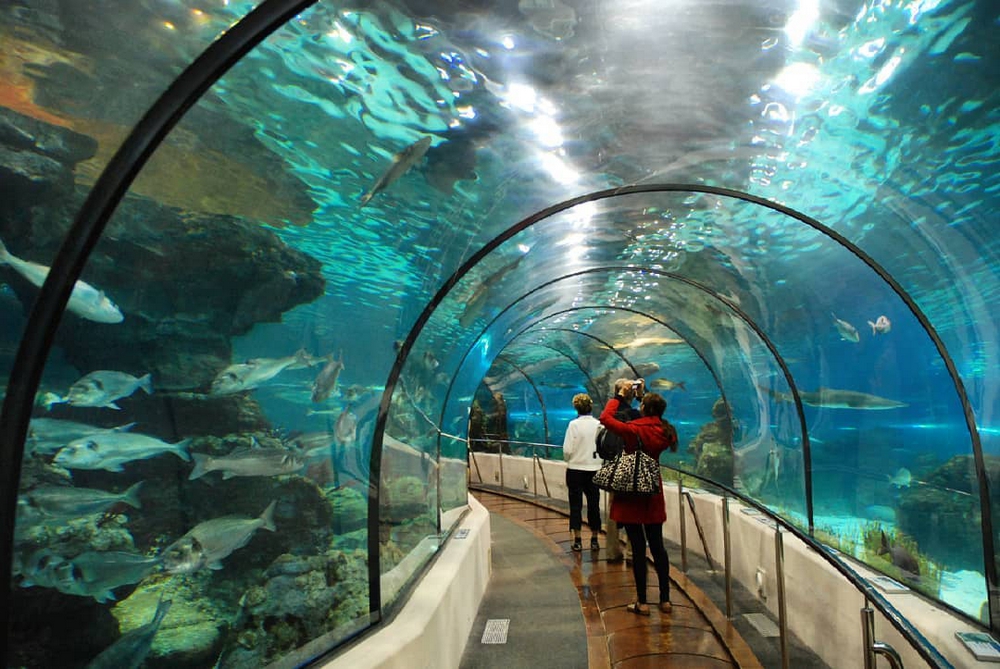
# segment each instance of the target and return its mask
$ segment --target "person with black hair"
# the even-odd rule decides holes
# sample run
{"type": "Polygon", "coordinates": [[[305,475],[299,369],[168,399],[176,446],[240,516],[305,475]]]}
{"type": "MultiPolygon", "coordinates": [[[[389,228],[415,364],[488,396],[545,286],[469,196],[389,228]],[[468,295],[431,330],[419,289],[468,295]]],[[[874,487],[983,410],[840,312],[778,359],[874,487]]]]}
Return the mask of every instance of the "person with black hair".
{"type": "MultiPolygon", "coordinates": [[[[631,548],[626,540],[624,552],[619,536],[618,523],[610,517],[610,512],[606,521],[606,561],[611,564],[625,562],[630,565],[632,561],[631,548]]],[[[627,378],[618,378],[613,385],[613,395],[622,399],[615,417],[622,422],[627,422],[640,417],[640,412],[630,404],[635,396],[635,381],[627,378]]],[[[609,512],[613,501],[614,493],[607,492],[609,512]]]]}
{"type": "MultiPolygon", "coordinates": [[[[666,506],[662,491],[649,495],[615,493],[611,503],[610,517],[625,528],[633,553],[632,568],[636,586],[637,600],[627,606],[628,612],[649,617],[650,611],[646,599],[647,581],[646,546],[648,541],[658,578],[660,594],[659,611],[668,614],[671,610],[669,595],[669,559],[663,542],[662,527],[666,519],[666,506]]],[[[640,398],[640,417],[625,423],[616,417],[616,413],[632,399],[627,393],[619,394],[617,384],[615,397],[608,401],[598,420],[606,429],[621,435],[625,441],[624,451],[628,454],[640,449],[657,460],[664,450],[676,451],[678,441],[675,427],[662,418],[666,408],[666,400],[657,393],[645,393],[644,380],[634,382],[632,394],[640,398]]]]}

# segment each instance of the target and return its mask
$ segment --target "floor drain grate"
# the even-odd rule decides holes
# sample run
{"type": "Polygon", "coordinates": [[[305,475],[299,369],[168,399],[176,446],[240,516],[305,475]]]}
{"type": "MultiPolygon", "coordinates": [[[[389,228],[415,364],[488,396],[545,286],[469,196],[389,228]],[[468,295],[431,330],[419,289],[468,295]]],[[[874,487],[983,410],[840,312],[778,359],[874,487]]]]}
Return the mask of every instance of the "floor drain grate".
{"type": "Polygon", "coordinates": [[[510,621],[509,619],[493,619],[487,620],[481,642],[483,644],[506,644],[507,638],[510,621]]]}
{"type": "Polygon", "coordinates": [[[744,617],[763,637],[775,637],[779,636],[779,630],[776,624],[764,614],[760,613],[754,613],[750,614],[745,614],[744,617]]]}

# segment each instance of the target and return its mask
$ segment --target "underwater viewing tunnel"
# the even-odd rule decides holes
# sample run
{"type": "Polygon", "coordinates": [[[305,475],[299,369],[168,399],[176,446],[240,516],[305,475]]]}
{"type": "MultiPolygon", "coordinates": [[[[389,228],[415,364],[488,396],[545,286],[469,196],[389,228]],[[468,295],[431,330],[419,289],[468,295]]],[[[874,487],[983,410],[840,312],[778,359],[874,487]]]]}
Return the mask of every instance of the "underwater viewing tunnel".
{"type": "MultiPolygon", "coordinates": [[[[1000,6],[991,0],[694,0],[320,1],[150,0],[134,3],[11,0],[0,5],[0,193],[0,473],[4,667],[330,667],[396,621],[483,508],[469,494],[478,484],[559,502],[563,439],[578,392],[602,406],[618,378],[640,379],[665,398],[681,447],[661,459],[673,530],[686,540],[684,488],[700,491],[700,508],[722,509],[719,521],[695,518],[706,555],[729,527],[729,502],[742,505],[741,522],[786,535],[881,615],[878,631],[900,636],[906,656],[930,666],[974,666],[953,631],[1000,634],[995,522],[1000,481],[1000,38],[1000,6]]],[[[793,632],[809,647],[809,632],[859,615],[831,604],[828,620],[811,620],[794,608],[793,632]]],[[[740,554],[761,598],[776,576],[725,534],[726,553],[740,554]]],[[[857,657],[829,657],[814,647],[829,666],[861,666],[857,657]]],[[[489,527],[471,535],[488,550],[489,527]]],[[[785,603],[765,603],[783,621],[785,603]]]]}

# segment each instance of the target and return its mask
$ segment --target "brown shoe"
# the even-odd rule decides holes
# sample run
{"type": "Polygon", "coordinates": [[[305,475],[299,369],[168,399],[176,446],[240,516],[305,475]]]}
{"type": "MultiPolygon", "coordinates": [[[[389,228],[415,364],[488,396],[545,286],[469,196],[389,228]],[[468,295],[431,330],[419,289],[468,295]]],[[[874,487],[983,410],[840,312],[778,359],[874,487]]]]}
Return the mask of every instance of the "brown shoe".
{"type": "Polygon", "coordinates": [[[672,612],[672,604],[668,601],[666,602],[661,602],[659,605],[659,609],[661,613],[668,614],[672,612]]]}
{"type": "Polygon", "coordinates": [[[626,607],[626,610],[631,613],[642,616],[650,616],[650,612],[648,607],[644,604],[640,604],[639,602],[633,602],[626,607]],[[640,608],[645,606],[647,608],[640,608]]]}

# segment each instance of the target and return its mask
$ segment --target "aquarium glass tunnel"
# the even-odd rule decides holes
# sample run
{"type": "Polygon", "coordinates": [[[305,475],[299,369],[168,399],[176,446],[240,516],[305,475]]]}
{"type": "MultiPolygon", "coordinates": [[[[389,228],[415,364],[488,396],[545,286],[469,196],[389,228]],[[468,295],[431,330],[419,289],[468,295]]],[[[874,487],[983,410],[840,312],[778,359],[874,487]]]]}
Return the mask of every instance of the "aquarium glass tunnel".
{"type": "Polygon", "coordinates": [[[0,4],[0,533],[4,658],[15,667],[104,666],[138,634],[151,638],[148,667],[298,667],[378,628],[399,609],[466,509],[469,449],[557,459],[575,394],[586,392],[601,407],[617,378],[640,378],[666,398],[681,448],[662,460],[748,495],[827,546],[853,556],[988,631],[1000,628],[996,557],[1000,438],[1000,7],[991,0],[365,0],[361,2],[213,0],[8,0],[0,4]],[[898,550],[878,555],[882,535],[898,550]]]}

